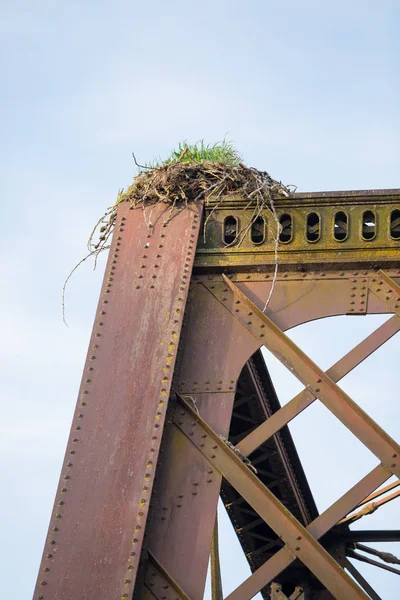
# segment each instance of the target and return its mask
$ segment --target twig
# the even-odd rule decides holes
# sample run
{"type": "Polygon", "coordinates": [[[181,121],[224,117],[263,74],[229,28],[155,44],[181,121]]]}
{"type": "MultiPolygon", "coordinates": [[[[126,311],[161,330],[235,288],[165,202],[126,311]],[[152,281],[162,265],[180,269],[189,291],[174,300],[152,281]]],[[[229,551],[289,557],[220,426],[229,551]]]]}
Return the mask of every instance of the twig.
{"type": "Polygon", "coordinates": [[[134,153],[132,150],[132,156],[136,166],[142,169],[152,170],[152,167],[147,167],[149,166],[140,165],[137,161],[134,153]]]}

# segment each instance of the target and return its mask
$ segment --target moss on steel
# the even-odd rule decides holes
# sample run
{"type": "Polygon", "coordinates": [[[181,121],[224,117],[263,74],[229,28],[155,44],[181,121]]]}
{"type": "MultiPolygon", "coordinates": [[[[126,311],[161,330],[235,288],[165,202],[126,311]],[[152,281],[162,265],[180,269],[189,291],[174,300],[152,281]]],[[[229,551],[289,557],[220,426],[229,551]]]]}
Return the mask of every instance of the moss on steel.
{"type": "MultiPolygon", "coordinates": [[[[373,190],[367,191],[308,193],[294,194],[287,198],[276,198],[275,203],[276,212],[279,219],[286,213],[292,218],[291,240],[286,242],[281,241],[279,245],[279,258],[280,270],[296,264],[301,270],[306,262],[314,268],[335,269],[340,265],[397,266],[400,261],[400,239],[391,236],[390,223],[392,212],[400,209],[400,190],[373,190]],[[306,232],[307,216],[311,213],[319,214],[320,232],[318,240],[314,242],[307,240],[306,232]],[[364,239],[362,232],[363,214],[371,210],[375,216],[375,233],[373,239],[364,239]],[[335,215],[343,211],[347,216],[347,236],[342,240],[334,239],[335,215]]],[[[195,267],[242,268],[268,271],[274,268],[274,228],[271,233],[270,216],[265,212],[260,213],[266,222],[266,236],[262,243],[252,243],[251,229],[244,238],[240,246],[234,245],[226,247],[223,239],[225,218],[234,216],[240,228],[242,219],[248,219],[249,212],[242,197],[231,197],[215,210],[211,202],[206,208],[206,213],[212,211],[212,216],[208,219],[205,239],[199,241],[196,256],[195,267]]]]}

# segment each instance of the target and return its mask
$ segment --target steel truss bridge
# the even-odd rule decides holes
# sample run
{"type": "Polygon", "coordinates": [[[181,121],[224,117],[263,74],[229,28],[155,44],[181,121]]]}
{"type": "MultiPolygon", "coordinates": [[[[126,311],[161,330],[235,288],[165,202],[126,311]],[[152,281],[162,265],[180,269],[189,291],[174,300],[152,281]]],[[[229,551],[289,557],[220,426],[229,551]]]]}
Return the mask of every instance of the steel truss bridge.
{"type": "Polygon", "coordinates": [[[384,551],[384,541],[400,541],[400,530],[353,530],[350,525],[399,495],[399,480],[387,485],[390,476],[400,477],[400,447],[337,383],[400,330],[400,189],[299,194],[274,200],[280,226],[277,278],[275,273],[275,223],[268,209],[256,219],[240,245],[231,242],[249,221],[253,210],[243,198],[226,198],[222,204],[190,205],[166,223],[167,208],[161,204],[153,208],[151,228],[147,226],[141,209],[120,205],[81,385],[34,596],[35,600],[202,600],[211,548],[213,600],[222,600],[215,524],[217,501],[221,496],[253,573],[225,600],[248,600],[258,593],[270,600],[380,599],[349,557],[400,574],[396,557],[384,551]],[[287,424],[314,402],[321,402],[376,458],[376,466],[324,512],[319,514],[287,424]],[[362,315],[381,313],[393,316],[325,372],[284,334],[289,328],[314,319],[337,315],[362,315]],[[281,407],[260,349],[264,345],[305,387],[288,403],[281,407]],[[383,542],[382,551],[368,547],[369,542],[383,542]],[[270,303],[263,309],[273,286],[270,303]]]}

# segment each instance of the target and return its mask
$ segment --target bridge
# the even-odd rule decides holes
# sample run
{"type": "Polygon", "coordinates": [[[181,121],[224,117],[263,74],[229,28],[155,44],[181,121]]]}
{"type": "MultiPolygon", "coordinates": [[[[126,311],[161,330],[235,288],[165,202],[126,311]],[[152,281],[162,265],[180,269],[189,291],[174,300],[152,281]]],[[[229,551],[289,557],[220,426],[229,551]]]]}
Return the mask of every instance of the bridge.
{"type": "Polygon", "coordinates": [[[398,495],[398,481],[386,483],[393,475],[400,477],[400,447],[337,383],[400,330],[400,190],[301,193],[273,198],[273,205],[254,216],[254,209],[241,197],[228,197],[223,202],[189,205],[167,220],[168,207],[160,203],[152,209],[152,227],[147,225],[142,210],[121,202],[119,210],[81,385],[34,596],[36,600],[202,599],[211,549],[214,600],[222,600],[215,523],[217,502],[221,496],[253,574],[226,598],[230,600],[248,600],[259,592],[268,600],[380,599],[349,558],[355,558],[398,573],[396,556],[368,547],[368,542],[400,541],[400,531],[353,530],[350,525],[398,495]],[[321,402],[376,458],[376,466],[323,513],[319,514],[287,424],[314,402],[321,402]],[[387,321],[325,372],[284,333],[291,327],[330,315],[390,314],[387,321]],[[282,408],[260,349],[265,346],[305,387],[282,408]]]}

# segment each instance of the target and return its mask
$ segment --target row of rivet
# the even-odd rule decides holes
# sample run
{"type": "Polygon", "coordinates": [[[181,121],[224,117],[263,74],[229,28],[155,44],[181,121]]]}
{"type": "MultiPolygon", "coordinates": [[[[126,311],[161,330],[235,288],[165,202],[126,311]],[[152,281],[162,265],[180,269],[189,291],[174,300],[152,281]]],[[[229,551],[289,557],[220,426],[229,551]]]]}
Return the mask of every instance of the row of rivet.
{"type": "MultiPolygon", "coordinates": [[[[148,240],[144,245],[144,253],[141,257],[143,261],[139,268],[142,270],[147,268],[146,261],[148,259],[148,255],[145,253],[150,246],[150,242],[148,240]]],[[[141,271],[137,277],[138,282],[135,287],[138,291],[143,285],[145,278],[144,271],[141,271]]],[[[158,276],[155,272],[151,276],[149,275],[151,282],[149,288],[151,289],[155,289],[156,280],[158,276]]],[[[158,245],[158,250],[161,251],[164,246],[164,239],[162,239],[158,245]]],[[[158,252],[156,255],[156,260],[160,260],[163,256],[158,252]]],[[[159,263],[154,263],[153,268],[158,270],[160,267],[159,263]]],[[[153,233],[148,233],[146,236],[147,239],[151,239],[153,233]]],[[[165,238],[167,234],[162,233],[159,238],[165,238]]],[[[154,227],[150,222],[148,226],[150,230],[154,227]]]]}
{"type": "MultiPolygon", "coordinates": [[[[181,428],[182,431],[191,437],[194,444],[198,447],[211,463],[216,459],[216,454],[219,448],[215,441],[205,433],[198,433],[195,437],[195,429],[198,423],[193,420],[190,424],[191,416],[184,410],[180,410],[180,417],[176,421],[181,428]]],[[[301,549],[299,543],[302,539],[302,535],[298,535],[295,537],[296,543],[293,549],[298,553],[301,549]]],[[[289,545],[285,542],[289,549],[293,550],[289,545]]],[[[201,427],[198,429],[201,431],[201,427]]]]}
{"type": "MultiPolygon", "coordinates": [[[[336,279],[339,277],[345,277],[366,276],[371,273],[368,271],[356,271],[352,272],[348,271],[330,271],[326,272],[312,271],[303,272],[298,270],[296,271],[282,272],[277,274],[277,280],[297,280],[302,278],[306,278],[315,280],[321,278],[332,279],[336,279]]],[[[249,280],[262,282],[261,281],[272,279],[274,274],[270,273],[264,273],[257,272],[248,274],[242,273],[232,274],[226,275],[231,279],[239,282],[249,280]]],[[[221,275],[196,275],[194,278],[195,281],[221,281],[221,275]]]]}
{"type": "Polygon", "coordinates": [[[382,298],[382,300],[386,305],[390,309],[394,312],[398,313],[398,309],[400,308],[400,296],[397,295],[395,290],[387,286],[384,281],[376,278],[370,280],[373,285],[370,286],[372,291],[374,291],[378,297],[382,298]]]}
{"type": "Polygon", "coordinates": [[[224,381],[220,379],[215,381],[207,380],[203,382],[193,381],[192,382],[180,381],[178,387],[179,392],[184,393],[192,393],[196,394],[221,392],[222,393],[226,392],[226,390],[234,392],[235,386],[235,380],[232,379],[224,381]]]}
{"type": "Polygon", "coordinates": [[[155,570],[155,567],[149,565],[146,572],[145,581],[145,585],[150,589],[153,596],[159,600],[181,600],[172,586],[168,581],[160,572],[155,570]]]}
{"type": "MultiPolygon", "coordinates": [[[[168,394],[168,390],[170,386],[170,372],[173,362],[179,333],[177,332],[178,326],[182,318],[183,310],[182,304],[184,300],[183,296],[179,295],[173,317],[170,341],[169,341],[166,360],[163,368],[164,374],[161,380],[161,387],[159,400],[154,422],[154,431],[151,440],[151,444],[149,451],[146,471],[144,477],[142,489],[143,494],[139,502],[139,509],[136,522],[134,529],[135,534],[132,540],[132,549],[129,554],[127,570],[130,574],[133,570],[132,562],[136,559],[138,561],[139,557],[136,548],[141,541],[144,533],[142,523],[144,523],[147,515],[149,502],[149,493],[154,479],[156,463],[156,453],[159,446],[162,433],[161,429],[167,406],[168,394]]],[[[184,292],[187,286],[189,269],[191,265],[195,241],[195,234],[191,232],[182,276],[179,287],[180,293],[184,292]]],[[[194,213],[191,229],[194,230],[198,228],[198,215],[194,213]]],[[[128,576],[124,581],[124,586],[132,586],[133,582],[128,576]]],[[[125,590],[122,594],[121,599],[124,600],[129,597],[129,593],[125,590]]],[[[162,233],[160,237],[166,238],[166,234],[162,233]]],[[[145,248],[149,248],[149,242],[146,242],[145,248]]],[[[164,244],[164,242],[157,247],[162,248],[164,244]]]]}
{"type": "MultiPolygon", "coordinates": [[[[76,458],[76,445],[80,440],[75,433],[70,440],[71,445],[68,451],[69,459],[66,463],[67,471],[62,480],[62,484],[60,492],[63,496],[57,501],[57,508],[54,516],[56,524],[51,524],[51,531],[56,534],[59,530],[58,524],[62,518],[65,506],[64,494],[68,492],[67,483],[70,479],[70,470],[73,466],[72,457],[76,458]]],[[[91,374],[84,379],[85,387],[80,393],[79,404],[75,417],[74,431],[81,431],[82,427],[81,424],[87,404],[87,398],[89,391],[85,386],[89,387],[92,382],[91,377],[95,367],[91,366],[84,368],[91,374]]],[[[122,237],[118,234],[110,262],[110,269],[107,274],[106,284],[103,287],[102,295],[109,294],[114,280],[116,266],[121,244],[122,237]]],[[[89,358],[89,361],[93,361],[97,358],[95,353],[100,346],[96,343],[101,336],[100,330],[96,329],[104,326],[104,315],[106,315],[105,305],[109,304],[109,299],[103,297],[101,302],[104,307],[99,312],[100,319],[97,324],[94,334],[95,341],[92,339],[89,358]]],[[[45,558],[50,561],[54,561],[55,555],[55,547],[57,543],[56,536],[52,535],[48,543],[52,552],[46,553],[45,558]]],[[[117,233],[123,233],[126,218],[122,216],[117,233]]],[[[48,580],[42,580],[39,585],[42,587],[47,586],[48,580]]],[[[44,594],[39,594],[36,600],[44,600],[44,594]]],[[[46,573],[50,572],[50,567],[46,566],[42,569],[46,573]]]]}
{"type": "Polygon", "coordinates": [[[361,279],[351,279],[351,285],[349,305],[347,309],[347,314],[352,313],[367,313],[368,286],[368,279],[365,278],[361,279]]]}

